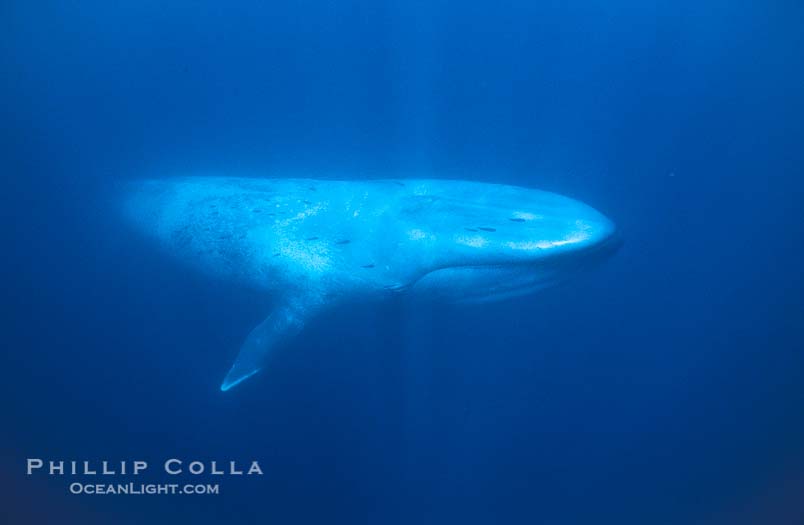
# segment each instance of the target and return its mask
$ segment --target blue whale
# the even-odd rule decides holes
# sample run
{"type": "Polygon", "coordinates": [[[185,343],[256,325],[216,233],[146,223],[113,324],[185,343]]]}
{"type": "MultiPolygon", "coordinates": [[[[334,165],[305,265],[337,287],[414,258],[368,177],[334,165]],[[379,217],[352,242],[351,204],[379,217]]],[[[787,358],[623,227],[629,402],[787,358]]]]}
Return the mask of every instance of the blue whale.
{"type": "Polygon", "coordinates": [[[130,222],[178,258],[211,275],[231,279],[276,295],[278,306],[248,335],[221,386],[224,392],[260,371],[274,350],[301,331],[308,320],[323,310],[361,297],[407,293],[453,302],[483,302],[527,294],[559,282],[611,254],[618,244],[615,225],[601,213],[579,201],[550,192],[504,185],[455,180],[387,180],[353,181],[211,177],[185,177],[132,182],[126,189],[123,207],[130,222]]]}

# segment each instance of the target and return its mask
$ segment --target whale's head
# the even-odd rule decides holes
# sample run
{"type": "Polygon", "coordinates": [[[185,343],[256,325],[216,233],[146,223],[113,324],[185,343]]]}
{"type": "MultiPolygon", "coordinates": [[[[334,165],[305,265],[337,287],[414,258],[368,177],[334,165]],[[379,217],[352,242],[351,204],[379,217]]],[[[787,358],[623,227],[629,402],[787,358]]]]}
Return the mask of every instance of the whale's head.
{"type": "Polygon", "coordinates": [[[525,294],[562,280],[605,259],[619,247],[621,241],[614,223],[600,212],[577,200],[550,192],[502,185],[455,182],[446,187],[432,188],[411,197],[412,209],[418,209],[420,227],[413,228],[407,233],[412,242],[424,242],[430,257],[424,275],[415,283],[415,289],[468,301],[477,301],[525,294]]]}

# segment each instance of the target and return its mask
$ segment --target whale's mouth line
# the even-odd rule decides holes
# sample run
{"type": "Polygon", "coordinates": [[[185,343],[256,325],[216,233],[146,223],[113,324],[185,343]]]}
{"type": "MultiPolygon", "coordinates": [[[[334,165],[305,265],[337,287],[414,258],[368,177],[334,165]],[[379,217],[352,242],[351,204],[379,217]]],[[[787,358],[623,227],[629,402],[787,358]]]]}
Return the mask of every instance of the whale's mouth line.
{"type": "Polygon", "coordinates": [[[451,264],[438,267],[428,271],[425,275],[435,271],[446,269],[494,269],[529,268],[538,269],[549,268],[554,266],[571,268],[578,266],[591,266],[613,255],[623,244],[623,240],[618,230],[604,240],[584,247],[568,251],[561,251],[547,254],[546,256],[534,258],[514,258],[507,260],[480,262],[475,262],[464,264],[451,264]]]}

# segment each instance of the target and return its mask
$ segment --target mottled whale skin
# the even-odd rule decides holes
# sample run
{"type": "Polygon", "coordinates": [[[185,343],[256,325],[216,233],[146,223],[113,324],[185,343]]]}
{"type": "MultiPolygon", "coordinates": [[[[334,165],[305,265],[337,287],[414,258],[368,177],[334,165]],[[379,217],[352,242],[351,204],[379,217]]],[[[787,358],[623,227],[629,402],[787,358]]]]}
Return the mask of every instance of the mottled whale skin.
{"type": "Polygon", "coordinates": [[[215,177],[186,177],[136,181],[127,186],[123,207],[130,222],[178,258],[211,275],[237,281],[278,296],[277,307],[248,336],[220,388],[226,391],[261,370],[274,349],[300,332],[307,321],[322,310],[358,298],[385,294],[410,293],[447,301],[481,302],[530,293],[563,279],[611,253],[618,243],[614,224],[596,210],[576,200],[553,193],[512,186],[456,180],[421,179],[353,181],[215,177]]]}

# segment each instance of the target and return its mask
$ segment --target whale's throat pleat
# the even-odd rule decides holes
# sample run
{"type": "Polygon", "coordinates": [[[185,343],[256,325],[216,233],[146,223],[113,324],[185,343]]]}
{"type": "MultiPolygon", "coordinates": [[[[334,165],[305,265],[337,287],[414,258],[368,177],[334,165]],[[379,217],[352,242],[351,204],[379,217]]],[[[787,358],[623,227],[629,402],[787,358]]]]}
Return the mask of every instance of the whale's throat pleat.
{"type": "Polygon", "coordinates": [[[454,303],[477,303],[492,302],[535,292],[561,280],[561,274],[553,268],[545,267],[537,270],[533,267],[479,266],[462,266],[438,269],[428,273],[418,280],[412,287],[414,293],[454,303]]]}

